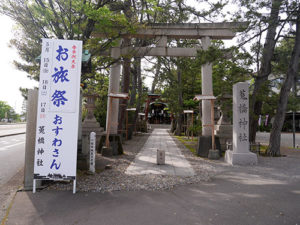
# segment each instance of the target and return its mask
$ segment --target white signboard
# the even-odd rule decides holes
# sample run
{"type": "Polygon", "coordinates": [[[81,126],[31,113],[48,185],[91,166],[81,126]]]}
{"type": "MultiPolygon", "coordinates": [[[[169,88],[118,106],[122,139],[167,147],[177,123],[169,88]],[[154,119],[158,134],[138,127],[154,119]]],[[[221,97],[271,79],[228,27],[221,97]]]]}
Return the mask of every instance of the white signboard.
{"type": "Polygon", "coordinates": [[[82,41],[43,39],[42,46],[39,92],[35,149],[34,172],[34,179],[40,179],[63,180],[63,179],[72,180],[76,179],[77,144],[80,89],[81,63],[82,51],[82,41]]]}
{"type": "Polygon", "coordinates": [[[96,152],[95,148],[96,144],[96,134],[95,132],[91,132],[90,135],[90,164],[89,168],[90,172],[95,173],[95,164],[96,152]]]}

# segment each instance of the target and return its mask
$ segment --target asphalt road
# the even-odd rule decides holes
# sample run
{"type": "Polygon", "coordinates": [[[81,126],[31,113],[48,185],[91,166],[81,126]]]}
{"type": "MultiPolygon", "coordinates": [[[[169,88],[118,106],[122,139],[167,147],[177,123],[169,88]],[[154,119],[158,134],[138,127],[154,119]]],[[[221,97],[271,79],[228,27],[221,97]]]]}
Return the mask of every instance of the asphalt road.
{"type": "Polygon", "coordinates": [[[22,135],[17,135],[5,137],[1,137],[0,140],[0,186],[4,184],[8,181],[24,166],[25,148],[25,134],[20,134],[22,135]]]}
{"type": "Polygon", "coordinates": [[[39,191],[34,194],[30,192],[18,192],[10,212],[6,225],[14,225],[18,224],[27,225],[63,225],[67,224],[78,225],[198,225],[300,225],[300,195],[299,154],[292,156],[272,158],[260,157],[258,166],[252,167],[230,166],[224,163],[219,162],[213,165],[220,168],[220,174],[209,181],[191,185],[178,186],[173,190],[158,191],[116,192],[102,193],[86,192],[79,192],[74,195],[71,191],[39,191]]]}
{"type": "Polygon", "coordinates": [[[21,123],[17,124],[0,124],[0,137],[2,137],[8,135],[16,134],[25,133],[26,129],[26,124],[24,123],[19,124],[21,123]]]}

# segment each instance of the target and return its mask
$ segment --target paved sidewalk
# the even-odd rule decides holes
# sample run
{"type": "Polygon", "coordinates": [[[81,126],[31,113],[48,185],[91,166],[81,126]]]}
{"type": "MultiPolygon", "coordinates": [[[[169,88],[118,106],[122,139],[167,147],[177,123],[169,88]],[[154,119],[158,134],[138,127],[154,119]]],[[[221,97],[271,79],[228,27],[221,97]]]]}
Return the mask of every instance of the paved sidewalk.
{"type": "Polygon", "coordinates": [[[174,190],[156,191],[118,191],[105,193],[79,192],[74,195],[71,191],[38,191],[35,195],[30,192],[18,192],[14,200],[5,225],[96,225],[184,225],[293,225],[300,224],[299,204],[300,200],[300,176],[297,175],[300,168],[299,158],[290,157],[266,158],[261,158],[264,167],[229,167],[209,182],[205,182],[195,185],[178,186],[174,190]]]}
{"type": "MultiPolygon", "coordinates": [[[[104,188],[113,184],[121,187],[105,193],[79,191],[73,195],[72,191],[52,190],[41,190],[34,194],[30,192],[17,192],[4,220],[0,217],[0,223],[6,225],[86,225],[142,225],[265,225],[280,225],[289,224],[293,225],[300,224],[299,204],[300,200],[300,163],[300,151],[286,148],[282,151],[287,157],[259,157],[259,162],[257,166],[231,166],[221,161],[199,160],[194,161],[193,157],[187,159],[194,167],[195,163],[209,164],[215,172],[208,181],[201,181],[195,184],[176,185],[174,189],[158,190],[127,191],[121,188],[127,181],[139,187],[138,182],[146,177],[156,177],[150,182],[157,182],[157,177],[162,177],[159,181],[163,183],[170,178],[178,180],[197,177],[185,177],[146,175],[138,176],[124,175],[123,171],[119,173],[113,168],[102,172],[97,175],[111,181],[107,183],[100,181],[94,176],[89,175],[90,179],[82,179],[88,185],[92,184],[104,188]],[[115,181],[116,177],[125,179],[115,181]]],[[[141,135],[128,142],[125,146],[129,148],[142,148],[148,135],[141,135]]],[[[130,152],[125,151],[125,156],[119,157],[117,163],[122,164],[122,161],[131,161],[135,157],[130,158],[130,152]]],[[[161,131],[158,135],[164,140],[161,131]]],[[[195,166],[194,171],[200,172],[195,166]]],[[[150,185],[144,182],[145,186],[150,185]]]]}
{"type": "Polygon", "coordinates": [[[159,129],[155,128],[140,152],[135,159],[127,169],[126,174],[131,175],[154,174],[164,175],[183,176],[194,176],[195,173],[189,162],[185,159],[180,150],[167,131],[167,129],[159,129]],[[157,153],[157,149],[164,150],[165,152],[165,165],[157,165],[156,162],[157,153]]]}

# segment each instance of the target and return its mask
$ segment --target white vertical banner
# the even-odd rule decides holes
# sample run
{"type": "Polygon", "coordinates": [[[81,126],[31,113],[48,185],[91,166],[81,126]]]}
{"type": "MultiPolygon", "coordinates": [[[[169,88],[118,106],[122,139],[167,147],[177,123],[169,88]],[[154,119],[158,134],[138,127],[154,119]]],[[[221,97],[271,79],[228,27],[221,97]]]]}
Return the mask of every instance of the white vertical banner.
{"type": "Polygon", "coordinates": [[[81,56],[82,58],[82,41],[64,40],[42,39],[42,46],[38,107],[35,151],[34,170],[34,179],[46,179],[59,180],[66,179],[71,180],[76,179],[77,145],[78,131],[79,102],[80,98],[81,56]]]}

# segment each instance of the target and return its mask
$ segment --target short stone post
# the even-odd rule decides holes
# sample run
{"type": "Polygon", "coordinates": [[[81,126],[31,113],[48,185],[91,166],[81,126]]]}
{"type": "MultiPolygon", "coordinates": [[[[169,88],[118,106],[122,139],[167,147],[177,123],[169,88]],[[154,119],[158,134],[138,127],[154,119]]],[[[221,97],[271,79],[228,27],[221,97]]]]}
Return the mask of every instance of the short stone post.
{"type": "Polygon", "coordinates": [[[90,135],[90,157],[89,170],[91,173],[95,173],[95,165],[96,149],[96,134],[95,132],[91,132],[90,135]]]}
{"type": "Polygon", "coordinates": [[[250,152],[249,147],[249,84],[245,82],[239,82],[233,86],[233,150],[227,150],[225,156],[225,161],[233,165],[237,164],[240,165],[253,165],[257,164],[257,155],[250,152]]]}
{"type": "Polygon", "coordinates": [[[157,149],[157,164],[160,165],[165,165],[165,152],[166,151],[162,150],[157,149]]]}
{"type": "MultiPolygon", "coordinates": [[[[38,90],[36,89],[29,89],[28,91],[27,112],[26,135],[25,156],[24,178],[24,189],[27,190],[32,190],[33,186],[34,161],[35,149],[36,130],[37,114],[38,94],[38,90]]],[[[39,188],[41,185],[41,181],[37,179],[36,184],[36,188],[39,188]]]]}

